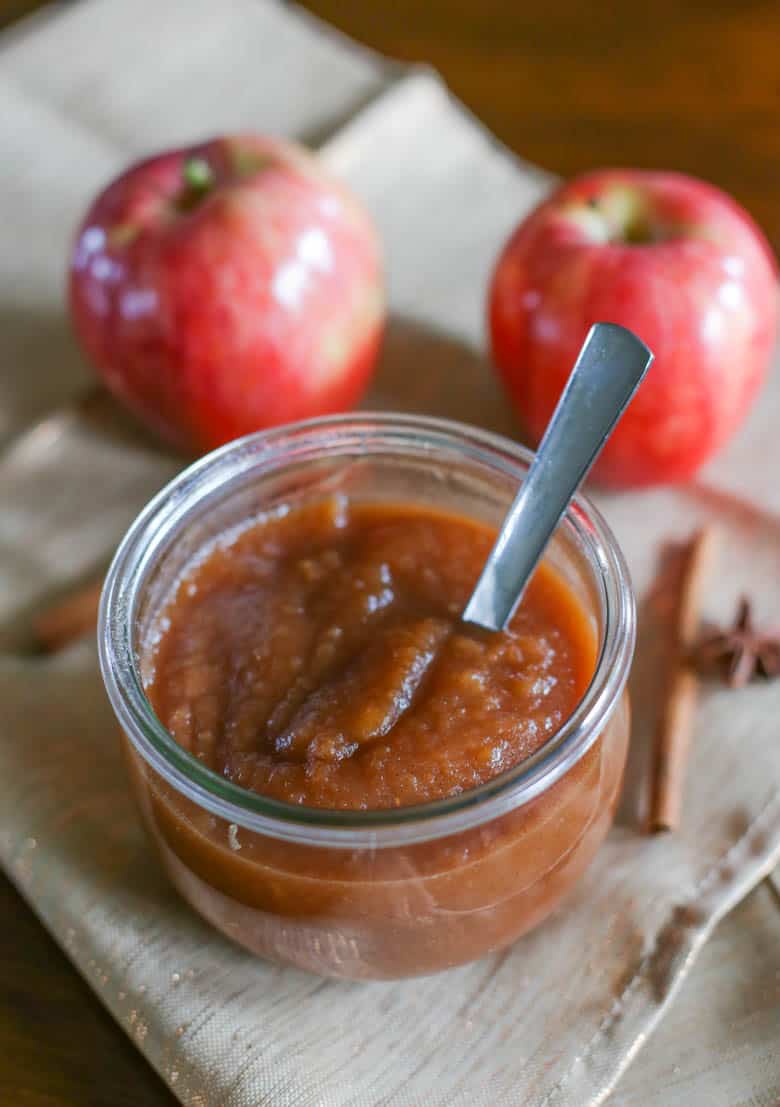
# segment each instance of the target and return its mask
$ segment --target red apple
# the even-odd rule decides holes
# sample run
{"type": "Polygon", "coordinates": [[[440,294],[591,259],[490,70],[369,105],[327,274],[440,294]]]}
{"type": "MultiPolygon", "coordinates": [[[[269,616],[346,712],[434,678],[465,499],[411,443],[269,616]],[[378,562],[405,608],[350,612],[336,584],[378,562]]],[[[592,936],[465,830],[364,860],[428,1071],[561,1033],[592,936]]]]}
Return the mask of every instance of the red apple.
{"type": "Polygon", "coordinates": [[[367,213],[346,189],[330,177],[313,155],[286,141],[241,134],[162,154],[132,166],[95,199],[78,233],[70,264],[70,309],[77,336],[111,391],[161,434],[189,450],[204,451],[248,432],[293,420],[342,410],[355,404],[368,381],[378,350],[385,315],[379,240],[367,213]]]}
{"type": "Polygon", "coordinates": [[[530,434],[539,438],[553,410],[588,329],[596,321],[616,322],[634,330],[655,353],[655,363],[594,468],[594,477],[611,486],[631,486],[680,481],[690,477],[726,441],[742,421],[765,376],[777,331],[776,267],[767,242],[748,214],[726,195],[709,184],[672,172],[608,170],[589,173],[559,188],[516,229],[499,257],[489,295],[489,325],[493,359],[530,434]]]}

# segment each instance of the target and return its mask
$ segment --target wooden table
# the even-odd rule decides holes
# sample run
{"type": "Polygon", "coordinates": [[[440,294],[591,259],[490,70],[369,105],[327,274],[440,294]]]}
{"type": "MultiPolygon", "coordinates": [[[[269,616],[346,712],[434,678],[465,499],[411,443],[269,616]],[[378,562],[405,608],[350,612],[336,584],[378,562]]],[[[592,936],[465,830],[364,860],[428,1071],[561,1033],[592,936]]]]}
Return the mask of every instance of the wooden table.
{"type": "MultiPolygon", "coordinates": [[[[399,59],[428,62],[439,69],[451,87],[500,138],[525,158],[565,175],[606,164],[673,168],[704,176],[733,193],[764,226],[776,249],[780,249],[780,144],[779,111],[780,4],[759,0],[681,5],[678,0],[658,0],[647,6],[614,0],[589,5],[577,0],[549,0],[544,4],[488,0],[317,0],[305,6],[355,37],[399,59]]],[[[175,1102],[7,882],[0,878],[0,1104],[6,1107],[156,1107],[175,1102]]],[[[768,927],[772,891],[766,885],[755,892],[721,928],[724,943],[745,941],[746,926],[768,927]]],[[[41,0],[0,0],[0,26],[42,7],[41,0]]],[[[716,948],[706,950],[693,973],[703,973],[716,948]]],[[[661,1038],[674,1032],[662,1027],[661,1038]]]]}

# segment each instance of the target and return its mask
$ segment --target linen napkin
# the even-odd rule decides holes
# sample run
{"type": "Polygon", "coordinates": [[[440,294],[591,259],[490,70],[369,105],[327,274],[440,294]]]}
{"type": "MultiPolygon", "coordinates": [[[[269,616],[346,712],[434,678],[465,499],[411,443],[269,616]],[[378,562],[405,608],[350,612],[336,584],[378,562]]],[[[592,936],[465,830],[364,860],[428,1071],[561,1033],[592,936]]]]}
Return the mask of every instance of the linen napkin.
{"type": "MultiPolygon", "coordinates": [[[[632,687],[636,721],[625,814],[581,884],[550,920],[507,952],[439,976],[390,984],[329,982],[255,960],[208,929],[168,888],[137,822],[116,747],[115,724],[100,685],[93,643],[85,641],[52,660],[30,660],[15,648],[23,639],[26,616],[39,602],[103,564],[138,508],[180,465],[118,416],[109,403],[77,403],[88,376],[67,335],[62,306],[62,263],[75,222],[95,190],[134,155],[228,129],[272,130],[313,141],[371,208],[386,242],[392,313],[386,347],[369,405],[437,413],[516,434],[512,418],[481,352],[484,289],[493,260],[509,229],[549,186],[551,178],[510,156],[451,98],[433,73],[393,67],[274,0],[87,1],[15,35],[0,48],[0,147],[5,155],[0,197],[6,217],[0,230],[0,431],[7,443],[0,460],[0,608],[5,648],[0,660],[0,862],[110,1010],[183,1103],[193,1107],[503,1107],[574,1107],[602,1103],[663,1014],[717,921],[780,860],[780,683],[707,692],[700,708],[682,831],[653,840],[639,835],[632,786],[653,725],[660,678],[658,626],[668,614],[669,594],[658,571],[665,547],[705,520],[718,520],[729,544],[707,616],[726,619],[746,586],[767,618],[780,614],[780,497],[773,480],[780,454],[773,427],[780,416],[780,380],[776,370],[756,414],[733,447],[690,488],[598,498],[627,554],[640,601],[641,633],[632,687]]],[[[726,1104],[714,1083],[707,1104],[726,1104]]]]}

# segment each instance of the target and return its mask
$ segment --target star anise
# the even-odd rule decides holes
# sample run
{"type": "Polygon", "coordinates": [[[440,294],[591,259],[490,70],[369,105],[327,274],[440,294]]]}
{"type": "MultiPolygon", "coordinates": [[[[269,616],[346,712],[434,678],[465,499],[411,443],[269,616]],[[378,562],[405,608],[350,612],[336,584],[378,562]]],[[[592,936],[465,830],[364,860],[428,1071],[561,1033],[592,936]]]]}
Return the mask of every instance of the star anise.
{"type": "Polygon", "coordinates": [[[761,631],[754,627],[750,601],[744,595],[739,602],[735,619],[731,628],[711,633],[702,638],[693,650],[693,660],[696,668],[703,672],[714,671],[719,673],[724,681],[732,688],[742,688],[757,675],[769,679],[780,676],[780,632],[767,630],[761,631]]]}

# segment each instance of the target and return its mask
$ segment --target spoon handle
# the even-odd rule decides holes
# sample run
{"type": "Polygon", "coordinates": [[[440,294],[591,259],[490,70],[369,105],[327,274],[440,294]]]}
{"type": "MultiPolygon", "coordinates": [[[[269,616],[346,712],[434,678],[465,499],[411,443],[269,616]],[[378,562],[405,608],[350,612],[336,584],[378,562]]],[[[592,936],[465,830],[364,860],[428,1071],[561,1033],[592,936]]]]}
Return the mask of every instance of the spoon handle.
{"type": "Polygon", "coordinates": [[[591,327],[529,471],[502,525],[501,530],[463,615],[464,620],[492,629],[503,629],[517,608],[530,577],[570,501],[652,363],[653,354],[631,331],[612,323],[597,323],[591,327]]]}

